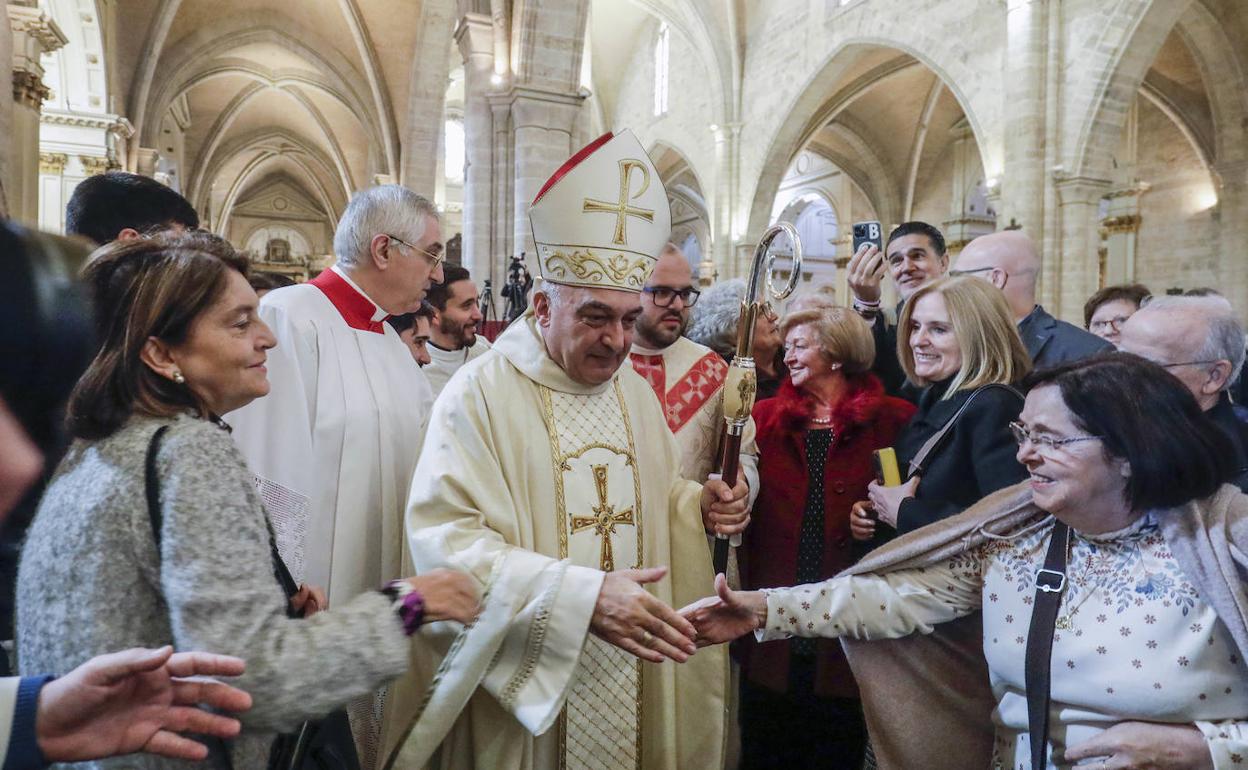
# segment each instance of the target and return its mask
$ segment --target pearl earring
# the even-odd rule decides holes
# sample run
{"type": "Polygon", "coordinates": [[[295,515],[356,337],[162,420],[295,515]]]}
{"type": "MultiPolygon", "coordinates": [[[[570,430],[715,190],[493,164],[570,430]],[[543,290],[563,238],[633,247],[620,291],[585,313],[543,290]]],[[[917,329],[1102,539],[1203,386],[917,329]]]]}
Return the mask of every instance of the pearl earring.
{"type": "Polygon", "coordinates": [[[180,385],[185,384],[186,380],[182,373],[178,370],[174,370],[172,374],[172,378],[174,382],[180,385]]]}

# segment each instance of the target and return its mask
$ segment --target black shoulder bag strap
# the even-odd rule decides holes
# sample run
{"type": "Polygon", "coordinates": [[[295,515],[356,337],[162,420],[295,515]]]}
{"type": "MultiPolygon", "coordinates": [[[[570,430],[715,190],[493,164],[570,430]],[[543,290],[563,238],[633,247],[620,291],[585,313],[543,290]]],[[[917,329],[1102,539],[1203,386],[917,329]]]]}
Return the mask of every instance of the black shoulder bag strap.
{"type": "Polygon", "coordinates": [[[1066,583],[1066,569],[1070,531],[1068,525],[1057,520],[1053,529],[1044,565],[1036,574],[1036,588],[1025,654],[1025,683],[1032,768],[1047,768],[1046,753],[1049,733],[1051,657],[1055,624],[1066,583]]]}
{"type": "Polygon", "coordinates": [[[165,425],[158,428],[152,435],[146,455],[145,468],[145,494],[149,518],[159,561],[160,561],[162,537],[162,514],[160,509],[159,488],[159,479],[156,462],[160,444],[169,427],[165,425]]]}
{"type": "Polygon", "coordinates": [[[911,460],[908,467],[909,473],[907,478],[922,476],[929,456],[937,449],[954,427],[960,418],[979,394],[991,388],[1003,388],[1019,397],[1020,401],[1024,398],[1017,389],[1005,384],[990,383],[977,388],[958,409],[951,418],[944,423],[919,449],[911,460]]]}

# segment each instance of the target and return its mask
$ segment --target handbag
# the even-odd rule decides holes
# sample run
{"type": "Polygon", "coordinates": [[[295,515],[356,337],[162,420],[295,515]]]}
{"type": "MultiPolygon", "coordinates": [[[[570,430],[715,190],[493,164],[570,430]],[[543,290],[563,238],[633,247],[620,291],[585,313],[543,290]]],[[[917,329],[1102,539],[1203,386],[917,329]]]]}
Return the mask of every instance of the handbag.
{"type": "Polygon", "coordinates": [[[991,388],[1000,388],[1018,397],[1020,401],[1024,400],[1023,395],[1016,389],[1008,385],[996,383],[989,383],[976,389],[959,408],[950,419],[945,422],[919,449],[909,463],[907,480],[923,474],[929,457],[941,444],[970,405],[979,394],[991,388]]]}
{"type": "MultiPolygon", "coordinates": [[[[267,770],[359,770],[359,763],[347,713],[343,708],[332,712],[323,719],[304,721],[294,733],[279,735],[275,740],[269,755],[267,770]]],[[[162,519],[159,480],[156,463],[160,443],[169,426],[162,426],[154,432],[147,451],[145,467],[145,495],[158,557],[161,551],[162,519]]],[[[269,531],[270,554],[275,575],[287,596],[287,615],[293,618],[302,617],[302,613],[294,611],[288,600],[300,590],[277,550],[275,537],[266,515],[266,527],[269,531]]],[[[227,766],[232,767],[229,756],[228,745],[222,742],[223,752],[227,766]]]]}

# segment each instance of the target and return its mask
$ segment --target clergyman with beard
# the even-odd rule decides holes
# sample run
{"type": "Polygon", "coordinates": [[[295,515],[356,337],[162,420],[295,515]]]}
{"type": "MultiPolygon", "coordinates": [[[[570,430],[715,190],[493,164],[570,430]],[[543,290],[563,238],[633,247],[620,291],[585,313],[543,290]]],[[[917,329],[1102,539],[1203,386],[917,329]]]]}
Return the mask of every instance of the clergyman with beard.
{"type": "Polygon", "coordinates": [[[481,355],[492,347],[485,338],[477,334],[482,318],[478,303],[477,288],[467,269],[449,264],[444,266],[445,278],[444,283],[430,287],[427,299],[434,311],[427,351],[431,360],[423,369],[436,398],[456,371],[469,361],[481,355]]]}
{"type": "MultiPolygon", "coordinates": [[[[717,464],[716,452],[724,425],[722,408],[723,386],[728,367],[723,358],[714,351],[683,336],[699,292],[693,285],[690,264],[677,246],[669,243],[658,259],[655,269],[642,290],[641,301],[642,313],[637,319],[630,359],[632,366],[651,386],[662,405],[667,424],[682,451],[681,476],[687,479],[703,482],[717,464]]],[[[757,457],[752,419],[743,440],[740,467],[749,486],[751,505],[758,488],[757,457]]]]}

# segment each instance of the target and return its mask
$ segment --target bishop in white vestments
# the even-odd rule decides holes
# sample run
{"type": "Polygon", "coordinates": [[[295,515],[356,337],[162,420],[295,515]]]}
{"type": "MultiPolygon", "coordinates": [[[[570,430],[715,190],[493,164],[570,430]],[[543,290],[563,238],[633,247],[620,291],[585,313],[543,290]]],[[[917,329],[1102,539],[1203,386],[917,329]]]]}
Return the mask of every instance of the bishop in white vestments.
{"type": "MultiPolygon", "coordinates": [[[[357,193],[344,212],[335,237],[336,264],[307,283],[268,292],[258,310],[279,341],[267,358],[270,394],[226,416],[271,515],[280,553],[297,581],[325,587],[331,606],[401,577],[404,510],[433,395],[417,363],[385,318],[417,309],[431,280],[441,280],[441,235],[435,208],[427,200],[398,185],[387,185],[357,193]]],[[[379,729],[372,705],[356,704],[351,713],[364,767],[368,768],[379,729]]]]}
{"type": "Polygon", "coordinates": [[[727,662],[723,655],[690,657],[689,631],[670,610],[713,583],[702,515],[730,530],[745,526],[746,485],[700,484],[680,478],[680,453],[649,386],[624,363],[639,305],[637,295],[669,234],[670,210],[656,170],[631,132],[602,138],[575,156],[541,191],[530,213],[543,281],[530,312],[510,326],[488,353],[462,367],[436,404],[408,506],[408,535],[417,572],[450,564],[476,575],[483,584],[482,614],[469,629],[428,629],[439,657],[423,664],[430,683],[412,695],[415,719],[387,734],[393,767],[643,770],[721,767],[727,662]],[[640,568],[664,564],[668,572],[640,568]]]}

